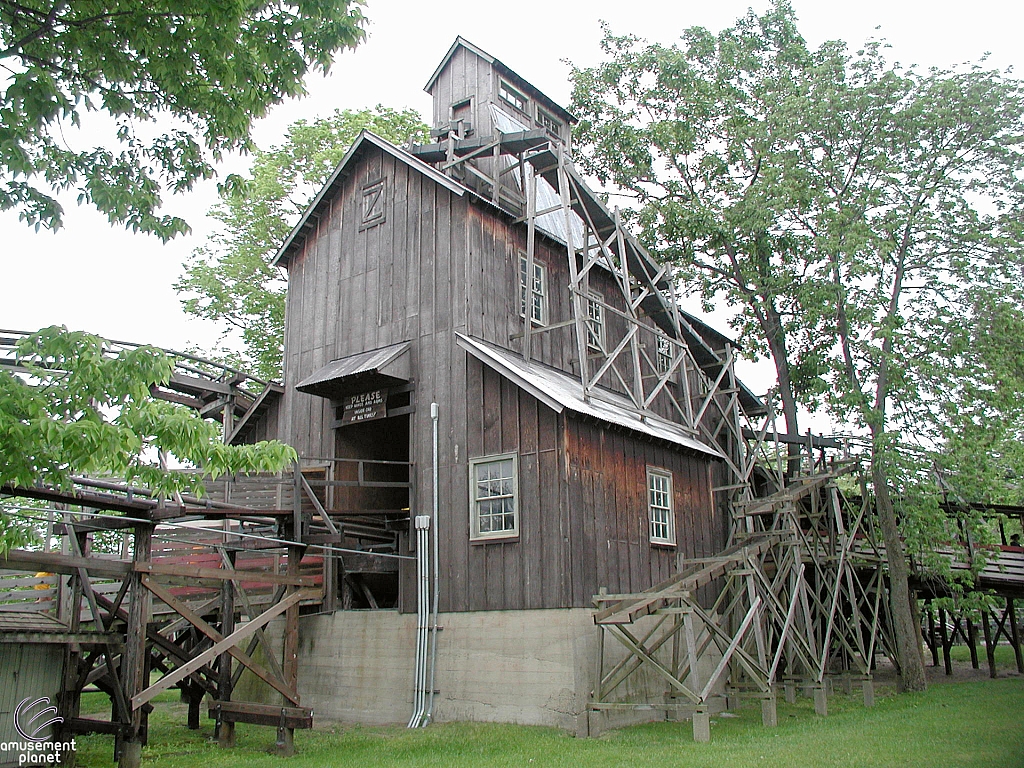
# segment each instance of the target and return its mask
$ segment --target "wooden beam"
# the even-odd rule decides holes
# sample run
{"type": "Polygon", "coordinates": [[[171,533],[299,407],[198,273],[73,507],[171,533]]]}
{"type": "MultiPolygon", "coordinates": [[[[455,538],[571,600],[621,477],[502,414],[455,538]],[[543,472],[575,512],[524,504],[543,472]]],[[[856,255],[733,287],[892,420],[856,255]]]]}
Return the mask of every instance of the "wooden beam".
{"type": "Polygon", "coordinates": [[[208,650],[191,660],[132,698],[131,703],[134,710],[150,701],[161,692],[171,687],[211,660],[253,633],[292,606],[304,599],[317,599],[321,594],[315,590],[297,590],[282,601],[214,645],[208,650]]]}
{"type": "Polygon", "coordinates": [[[131,572],[131,564],[121,560],[108,560],[97,557],[80,557],[76,555],[63,555],[58,552],[32,552],[22,549],[11,549],[4,555],[0,555],[0,565],[17,570],[44,570],[51,573],[64,573],[68,575],[78,575],[78,568],[84,568],[89,574],[117,578],[123,577],[131,572]]]}
{"type": "Polygon", "coordinates": [[[209,714],[210,718],[218,718],[225,722],[240,722],[259,725],[306,729],[313,727],[313,712],[312,708],[286,707],[246,702],[226,701],[215,701],[210,703],[209,714]]]}
{"type": "Polygon", "coordinates": [[[134,565],[134,571],[156,575],[174,576],[197,579],[230,580],[245,583],[257,582],[312,587],[316,585],[313,577],[307,577],[258,571],[233,570],[195,566],[183,564],[171,564],[148,562],[141,562],[134,565]]]}
{"type": "MultiPolygon", "coordinates": [[[[119,496],[78,490],[64,491],[54,488],[33,486],[27,487],[4,485],[0,487],[1,494],[88,507],[101,510],[116,511],[145,516],[155,508],[157,504],[155,500],[147,498],[119,496]]],[[[169,509],[178,510],[177,506],[169,509]]]]}
{"type": "Polygon", "coordinates": [[[107,645],[119,649],[123,647],[123,639],[116,635],[106,633],[90,632],[4,632],[0,637],[0,643],[7,644],[68,644],[75,643],[83,645],[107,645]]]}
{"type": "MultiPolygon", "coordinates": [[[[216,643],[222,640],[224,636],[170,593],[170,591],[146,575],[142,579],[143,585],[176,611],[204,634],[216,643]]],[[[298,702],[298,694],[292,687],[286,686],[278,676],[271,673],[239,648],[235,647],[229,647],[226,652],[252,671],[258,677],[277,690],[290,701],[298,702]]]]}

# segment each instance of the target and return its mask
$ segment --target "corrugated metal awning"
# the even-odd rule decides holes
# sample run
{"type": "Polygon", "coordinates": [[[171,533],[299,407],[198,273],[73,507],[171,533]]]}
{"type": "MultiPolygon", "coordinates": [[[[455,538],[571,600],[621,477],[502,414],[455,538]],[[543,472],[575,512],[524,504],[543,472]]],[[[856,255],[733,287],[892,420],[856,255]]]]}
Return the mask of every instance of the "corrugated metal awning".
{"type": "Polygon", "coordinates": [[[407,382],[410,377],[410,341],[400,343],[334,360],[319,369],[296,386],[298,391],[327,398],[336,398],[346,395],[407,382]]]}
{"type": "Polygon", "coordinates": [[[693,451],[719,458],[724,458],[721,452],[699,440],[681,426],[660,417],[640,414],[625,396],[602,388],[584,401],[582,383],[570,375],[540,363],[525,361],[521,356],[488,343],[456,333],[459,346],[557,412],[567,410],[651,437],[670,442],[693,451]]]}

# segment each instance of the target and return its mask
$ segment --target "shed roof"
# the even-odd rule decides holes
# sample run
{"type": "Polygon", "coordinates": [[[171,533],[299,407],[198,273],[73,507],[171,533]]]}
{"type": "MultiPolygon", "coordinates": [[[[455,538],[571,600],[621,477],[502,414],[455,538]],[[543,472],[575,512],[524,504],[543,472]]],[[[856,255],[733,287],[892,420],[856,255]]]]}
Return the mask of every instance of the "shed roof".
{"type": "Polygon", "coordinates": [[[368,388],[391,385],[409,380],[410,372],[409,350],[412,343],[408,341],[334,360],[319,369],[296,386],[299,391],[324,397],[334,397],[364,391],[368,388]]]}
{"type": "Polygon", "coordinates": [[[720,451],[700,441],[680,425],[659,417],[639,413],[626,396],[602,388],[591,392],[589,399],[584,399],[582,385],[579,380],[563,372],[538,362],[524,360],[521,356],[478,339],[456,333],[459,345],[472,355],[557,412],[565,410],[630,430],[648,437],[670,442],[689,450],[717,458],[724,458],[720,451]]]}
{"type": "Polygon", "coordinates": [[[45,612],[37,611],[14,610],[0,610],[0,631],[6,634],[10,633],[31,632],[68,632],[69,626],[45,612]]]}

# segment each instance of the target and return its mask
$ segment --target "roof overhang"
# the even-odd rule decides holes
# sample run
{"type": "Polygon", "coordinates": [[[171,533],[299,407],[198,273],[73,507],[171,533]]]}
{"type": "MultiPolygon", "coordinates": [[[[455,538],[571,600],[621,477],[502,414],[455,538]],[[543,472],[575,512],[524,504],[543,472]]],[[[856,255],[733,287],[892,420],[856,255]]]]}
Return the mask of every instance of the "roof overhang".
{"type": "Polygon", "coordinates": [[[470,354],[558,413],[566,411],[629,430],[647,437],[671,443],[691,451],[720,459],[725,458],[719,450],[702,442],[680,425],[659,417],[638,412],[625,396],[602,388],[584,399],[582,385],[579,380],[563,372],[540,363],[525,361],[521,356],[483,341],[456,332],[458,345],[470,354]]]}
{"type": "Polygon", "coordinates": [[[330,399],[336,399],[353,394],[407,383],[411,376],[410,353],[411,342],[400,343],[334,360],[319,369],[296,386],[298,391],[330,399]]]}

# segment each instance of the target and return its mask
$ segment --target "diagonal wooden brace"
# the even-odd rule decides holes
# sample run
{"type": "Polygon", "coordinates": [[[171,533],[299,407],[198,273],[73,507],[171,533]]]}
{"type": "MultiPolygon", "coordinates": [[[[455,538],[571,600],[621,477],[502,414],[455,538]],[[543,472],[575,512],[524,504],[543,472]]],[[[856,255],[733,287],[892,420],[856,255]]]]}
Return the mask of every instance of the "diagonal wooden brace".
{"type": "Polygon", "coordinates": [[[279,603],[220,641],[201,654],[162,678],[157,682],[132,698],[131,705],[134,711],[163,691],[169,688],[222,653],[235,646],[238,642],[254,633],[256,629],[263,627],[271,620],[304,599],[315,599],[320,593],[315,590],[297,590],[279,603]]]}

